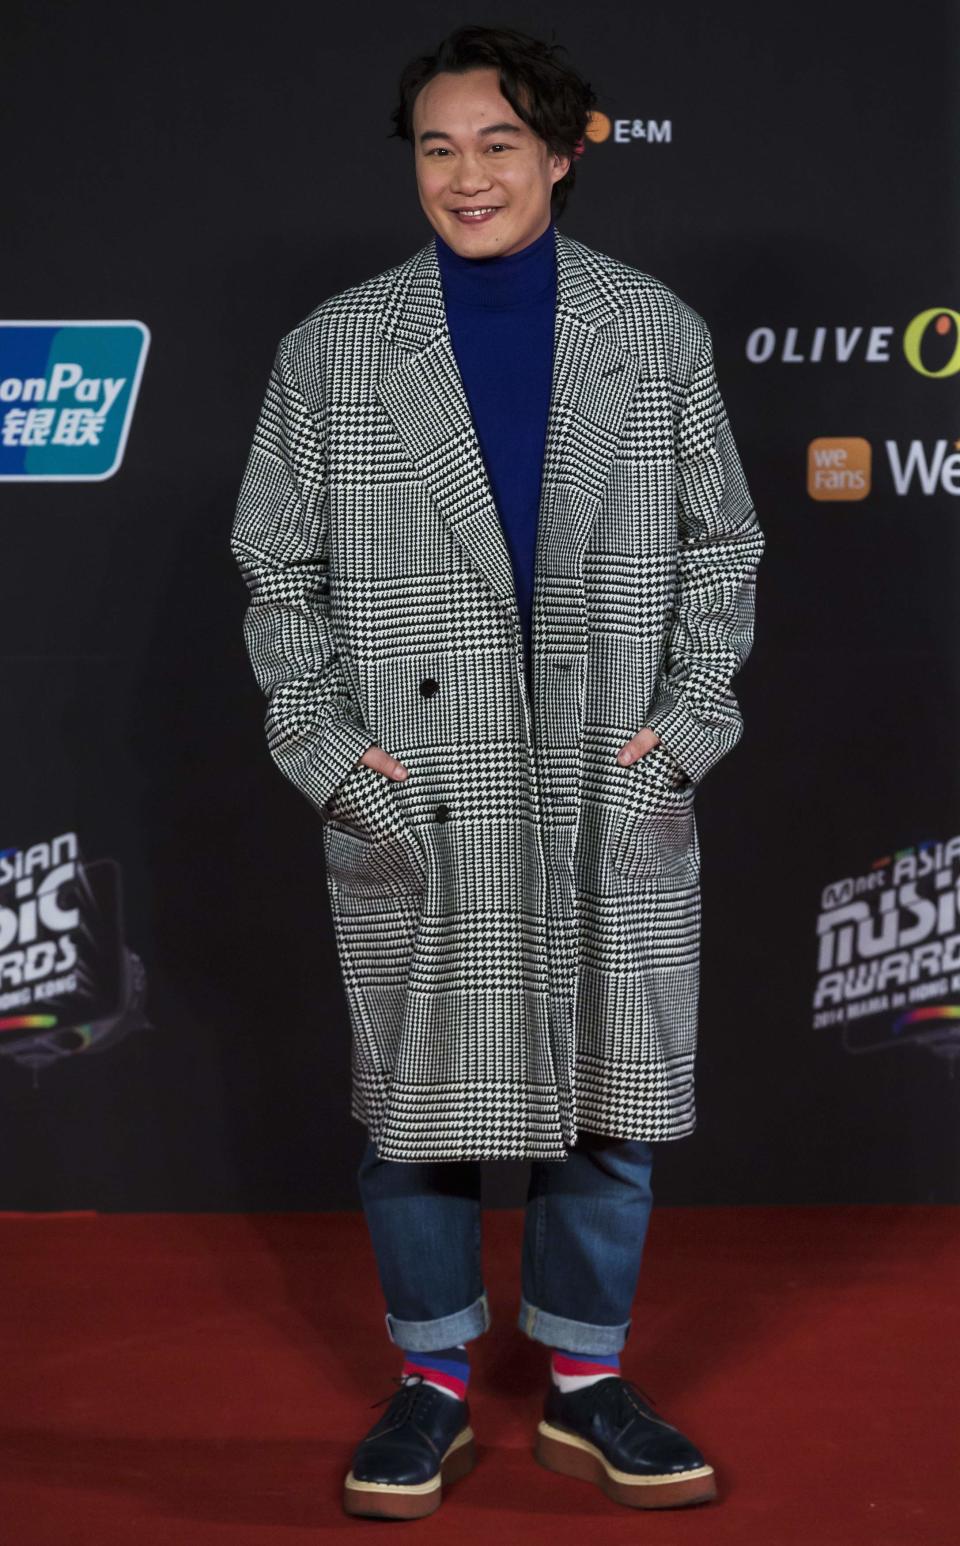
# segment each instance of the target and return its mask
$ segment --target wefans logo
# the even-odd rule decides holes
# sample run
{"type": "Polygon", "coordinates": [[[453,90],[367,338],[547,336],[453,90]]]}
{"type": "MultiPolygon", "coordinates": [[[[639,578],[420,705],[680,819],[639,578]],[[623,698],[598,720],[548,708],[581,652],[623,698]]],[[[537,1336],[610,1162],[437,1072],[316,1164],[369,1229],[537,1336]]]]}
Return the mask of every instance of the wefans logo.
{"type": "MultiPolygon", "coordinates": [[[[807,455],[807,493],[818,501],[861,501],[871,490],[872,449],[868,441],[860,437],[817,437],[809,443],[807,455]]],[[[929,446],[919,440],[910,440],[903,450],[895,440],[885,440],[884,446],[892,490],[898,497],[920,493],[930,496],[940,493],[956,496],[960,493],[960,439],[950,442],[943,438],[929,446]]]]}
{"type": "Polygon", "coordinates": [[[808,449],[807,476],[807,490],[812,498],[820,500],[849,501],[863,499],[871,488],[871,443],[859,437],[819,437],[810,442],[808,449]]]}

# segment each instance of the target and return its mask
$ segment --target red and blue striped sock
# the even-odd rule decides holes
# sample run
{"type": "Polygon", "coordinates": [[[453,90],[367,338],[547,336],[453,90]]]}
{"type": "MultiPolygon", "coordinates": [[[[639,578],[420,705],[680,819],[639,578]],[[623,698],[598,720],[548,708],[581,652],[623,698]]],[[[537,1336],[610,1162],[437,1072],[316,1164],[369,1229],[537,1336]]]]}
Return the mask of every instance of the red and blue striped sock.
{"type": "Polygon", "coordinates": [[[460,1400],[466,1400],[470,1371],[469,1356],[465,1344],[459,1344],[451,1347],[427,1352],[405,1351],[401,1374],[401,1378],[414,1374],[422,1374],[425,1382],[460,1400]]]}
{"type": "Polygon", "coordinates": [[[551,1378],[561,1391],[567,1392],[583,1388],[605,1377],[620,1374],[620,1353],[604,1354],[593,1354],[554,1348],[551,1352],[551,1378]]]}

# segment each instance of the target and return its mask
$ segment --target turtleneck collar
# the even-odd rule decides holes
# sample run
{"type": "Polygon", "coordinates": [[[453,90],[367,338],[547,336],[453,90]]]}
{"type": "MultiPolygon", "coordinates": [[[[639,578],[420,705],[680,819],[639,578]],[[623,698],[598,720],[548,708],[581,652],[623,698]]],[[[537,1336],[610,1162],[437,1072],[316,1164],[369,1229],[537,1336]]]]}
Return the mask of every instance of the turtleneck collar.
{"type": "Polygon", "coordinates": [[[505,308],[522,305],[547,296],[556,281],[555,225],[552,220],[547,229],[525,247],[513,253],[481,258],[464,257],[449,246],[439,234],[435,234],[436,253],[445,297],[458,303],[486,307],[505,308]]]}

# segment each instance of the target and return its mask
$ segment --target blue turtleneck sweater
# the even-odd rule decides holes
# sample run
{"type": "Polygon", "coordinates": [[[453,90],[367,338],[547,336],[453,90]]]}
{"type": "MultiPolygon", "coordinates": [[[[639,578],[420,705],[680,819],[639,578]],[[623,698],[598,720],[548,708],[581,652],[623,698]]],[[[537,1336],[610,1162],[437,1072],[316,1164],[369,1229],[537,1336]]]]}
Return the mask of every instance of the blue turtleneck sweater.
{"type": "Polygon", "coordinates": [[[515,253],[476,259],[458,255],[437,233],[436,250],[452,344],[512,562],[519,612],[524,634],[526,679],[532,697],[532,608],[535,547],[543,461],[552,376],[556,294],[555,226],[552,222],[539,237],[515,253]]]}

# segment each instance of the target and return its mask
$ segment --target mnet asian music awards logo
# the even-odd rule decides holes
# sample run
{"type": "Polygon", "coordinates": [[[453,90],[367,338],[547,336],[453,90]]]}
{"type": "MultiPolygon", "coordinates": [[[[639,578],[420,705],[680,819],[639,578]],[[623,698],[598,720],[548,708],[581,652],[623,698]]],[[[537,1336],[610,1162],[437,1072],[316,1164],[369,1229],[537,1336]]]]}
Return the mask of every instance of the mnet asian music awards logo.
{"type": "Polygon", "coordinates": [[[0,1058],[32,1069],[36,1085],[39,1070],[76,1054],[102,1052],[136,1030],[152,1028],[144,1013],[145,972],[141,959],[123,944],[120,867],[111,859],[82,861],[76,834],[69,831],[25,849],[9,848],[0,852],[0,1058]]]}
{"type": "Polygon", "coordinates": [[[121,466],[150,340],[149,329],[139,321],[76,322],[68,321],[34,322],[0,321],[0,479],[10,481],[87,481],[109,479],[121,466]]]}
{"type": "Polygon", "coordinates": [[[830,883],[824,888],[817,924],[817,979],[813,997],[814,1028],[840,1027],[842,1044],[850,1053],[872,1052],[908,1044],[923,1047],[948,1062],[952,1075],[960,1052],[960,837],[941,842],[929,841],[877,858],[864,873],[830,883]]]}

